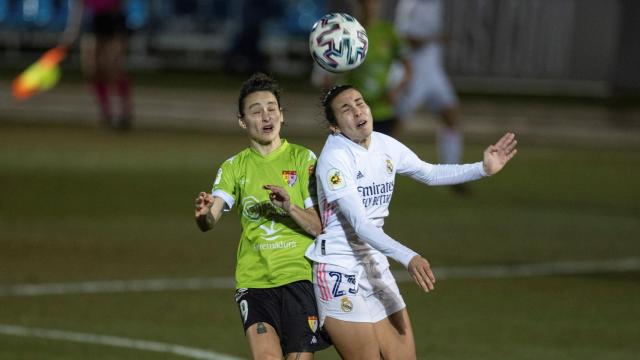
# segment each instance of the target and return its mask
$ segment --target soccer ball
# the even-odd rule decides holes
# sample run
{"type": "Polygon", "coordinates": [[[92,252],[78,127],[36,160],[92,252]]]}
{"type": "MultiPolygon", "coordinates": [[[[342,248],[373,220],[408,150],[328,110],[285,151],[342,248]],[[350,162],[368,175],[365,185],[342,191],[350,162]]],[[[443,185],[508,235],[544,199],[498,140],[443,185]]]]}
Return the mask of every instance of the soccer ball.
{"type": "Polygon", "coordinates": [[[343,13],[331,13],[324,16],[313,25],[309,38],[309,45],[311,56],[318,65],[324,69],[331,72],[345,72],[356,68],[364,62],[368,48],[368,40],[366,32],[362,26],[353,16],[343,13]]]}

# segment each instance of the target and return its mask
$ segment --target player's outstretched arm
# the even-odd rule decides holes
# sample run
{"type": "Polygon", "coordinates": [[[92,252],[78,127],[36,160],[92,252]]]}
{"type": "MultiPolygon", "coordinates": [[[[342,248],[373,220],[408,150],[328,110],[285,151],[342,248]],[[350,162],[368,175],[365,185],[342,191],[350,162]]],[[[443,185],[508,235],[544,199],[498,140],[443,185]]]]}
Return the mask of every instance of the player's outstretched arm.
{"type": "Polygon", "coordinates": [[[416,283],[426,292],[434,290],[436,280],[429,263],[426,259],[419,255],[415,255],[411,260],[407,269],[410,274],[416,283]]]}
{"type": "Polygon", "coordinates": [[[263,189],[270,191],[269,198],[273,205],[282,209],[303,229],[308,233],[314,237],[318,235],[322,232],[322,225],[317,211],[312,207],[307,209],[303,209],[294,204],[291,204],[289,195],[285,188],[274,185],[265,185],[263,189]]]}
{"type": "Polygon", "coordinates": [[[497,143],[486,148],[484,152],[483,167],[487,175],[493,175],[500,171],[517,153],[516,144],[517,146],[517,141],[515,138],[515,134],[511,133],[506,133],[497,143]]]}
{"type": "Polygon", "coordinates": [[[207,231],[213,228],[221,216],[224,203],[222,199],[215,197],[208,193],[201,191],[195,200],[195,216],[196,222],[201,231],[207,231]]]}

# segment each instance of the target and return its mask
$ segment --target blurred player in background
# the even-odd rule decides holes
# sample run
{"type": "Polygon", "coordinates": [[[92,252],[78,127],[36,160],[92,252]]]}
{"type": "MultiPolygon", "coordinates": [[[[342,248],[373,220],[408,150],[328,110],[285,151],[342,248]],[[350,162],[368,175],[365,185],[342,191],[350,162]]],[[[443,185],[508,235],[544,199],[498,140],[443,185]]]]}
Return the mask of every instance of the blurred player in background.
{"type": "Polygon", "coordinates": [[[87,30],[82,37],[80,44],[83,70],[93,89],[100,111],[99,125],[128,131],[131,126],[133,109],[130,80],[125,70],[125,54],[128,32],[123,5],[123,0],[73,0],[66,28],[63,34],[60,45],[67,48],[71,46],[79,36],[84,18],[86,13],[89,21],[87,30]],[[120,101],[119,113],[115,114],[110,103],[110,93],[113,87],[120,101]]]}
{"type": "Polygon", "coordinates": [[[265,71],[269,67],[268,58],[261,48],[260,44],[264,35],[268,21],[282,16],[286,4],[281,0],[240,0],[240,5],[241,9],[238,20],[239,26],[238,32],[234,36],[230,47],[225,55],[225,70],[237,73],[251,73],[261,71],[265,71]]]}
{"type": "MultiPolygon", "coordinates": [[[[411,77],[411,66],[408,56],[408,50],[397,35],[392,23],[381,19],[381,0],[358,0],[359,8],[356,17],[366,30],[369,42],[366,60],[356,69],[345,73],[342,80],[360,89],[370,105],[374,118],[374,129],[379,132],[392,135],[398,123],[398,119],[394,112],[394,106],[399,94],[407,85],[411,77]],[[392,65],[397,61],[404,67],[401,79],[392,85],[388,81],[392,65]]],[[[313,75],[315,84],[328,88],[335,81],[335,77],[322,70],[318,67],[313,75]],[[324,78],[318,82],[318,72],[325,73],[324,78]]]]}
{"type": "Polygon", "coordinates": [[[388,256],[402,264],[421,288],[427,292],[434,289],[435,278],[428,261],[418,254],[387,235],[382,229],[395,185],[395,174],[401,174],[428,185],[450,185],[478,179],[498,173],[516,153],[515,135],[509,133],[485,150],[483,161],[465,165],[434,165],[424,162],[406,146],[389,136],[373,131],[374,122],[370,109],[361,93],[350,85],[340,85],[326,91],[323,101],[326,119],[332,132],[328,137],[317,163],[318,201],[324,229],[305,254],[314,261],[314,282],[321,325],[329,334],[337,350],[344,359],[393,359],[416,359],[414,338],[408,312],[395,280],[389,268],[388,256]]]}
{"type": "MultiPolygon", "coordinates": [[[[443,9],[443,2],[439,0],[399,0],[396,8],[395,21],[395,26],[400,36],[404,38],[411,48],[410,56],[413,72],[412,78],[406,92],[399,96],[396,105],[396,112],[400,119],[404,120],[411,116],[422,105],[426,104],[430,111],[439,116],[444,126],[438,132],[437,141],[438,145],[439,161],[445,164],[453,164],[461,162],[463,149],[463,137],[459,128],[458,111],[458,99],[445,72],[443,62],[443,49],[442,44],[444,37],[442,33],[443,9]]],[[[457,185],[454,189],[464,194],[466,188],[457,185]]]]}
{"type": "Polygon", "coordinates": [[[284,119],[280,99],[280,91],[276,82],[264,74],[255,74],[242,85],[238,107],[238,124],[248,134],[250,147],[225,161],[219,169],[213,185],[212,193],[201,192],[195,202],[195,215],[198,226],[203,232],[212,229],[223,213],[236,205],[240,216],[242,231],[237,257],[235,298],[241,313],[245,332],[254,359],[282,359],[284,354],[287,359],[313,359],[313,353],[329,346],[319,333],[318,317],[312,282],[311,263],[304,256],[305,249],[313,242],[313,237],[321,233],[322,227],[316,208],[314,172],[316,157],[312,151],[279,138],[284,119]]]}

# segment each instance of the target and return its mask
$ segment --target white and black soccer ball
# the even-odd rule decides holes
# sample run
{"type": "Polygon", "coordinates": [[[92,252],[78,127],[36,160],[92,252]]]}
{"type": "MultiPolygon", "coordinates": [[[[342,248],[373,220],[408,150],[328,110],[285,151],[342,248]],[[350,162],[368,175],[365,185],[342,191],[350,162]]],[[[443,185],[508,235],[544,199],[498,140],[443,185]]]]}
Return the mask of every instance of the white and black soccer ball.
{"type": "Polygon", "coordinates": [[[311,56],[318,65],[324,69],[331,72],[345,72],[356,68],[364,62],[368,48],[368,40],[366,32],[362,26],[353,16],[343,13],[330,13],[319,19],[313,26],[309,38],[309,45],[311,56]]]}

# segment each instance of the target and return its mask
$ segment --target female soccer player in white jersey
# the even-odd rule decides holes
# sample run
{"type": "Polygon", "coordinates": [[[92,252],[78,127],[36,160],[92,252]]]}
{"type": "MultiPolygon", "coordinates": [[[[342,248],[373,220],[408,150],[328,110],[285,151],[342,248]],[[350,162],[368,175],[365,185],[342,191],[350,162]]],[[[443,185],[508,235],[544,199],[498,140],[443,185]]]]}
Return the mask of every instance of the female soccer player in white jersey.
{"type": "Polygon", "coordinates": [[[434,289],[435,279],[428,261],[415,252],[391,238],[382,229],[394,188],[396,172],[428,185],[450,185],[478,179],[498,173],[516,153],[516,142],[514,134],[508,133],[484,151],[484,160],[473,164],[455,165],[433,165],[422,161],[410,149],[391,137],[372,131],[373,120],[367,104],[358,90],[349,85],[339,85],[328,90],[323,100],[323,107],[332,132],[328,137],[317,163],[318,199],[324,230],[307,250],[306,255],[314,261],[314,284],[320,317],[320,323],[329,334],[338,351],[344,359],[416,359],[415,346],[411,325],[405,304],[389,268],[388,256],[402,264],[421,288],[427,292],[434,289]]]}
{"type": "Polygon", "coordinates": [[[235,298],[239,308],[246,336],[254,359],[302,359],[313,359],[313,353],[329,346],[319,332],[318,315],[312,282],[312,268],[310,262],[303,253],[321,231],[320,217],[315,209],[315,182],[314,171],[316,156],[309,150],[280,138],[281,125],[284,121],[277,82],[263,74],[255,74],[242,85],[239,99],[238,116],[239,126],[247,132],[250,146],[224,162],[218,171],[211,193],[201,192],[195,201],[195,218],[202,232],[212,229],[224,211],[237,205],[242,227],[242,233],[237,254],[235,298]]]}

